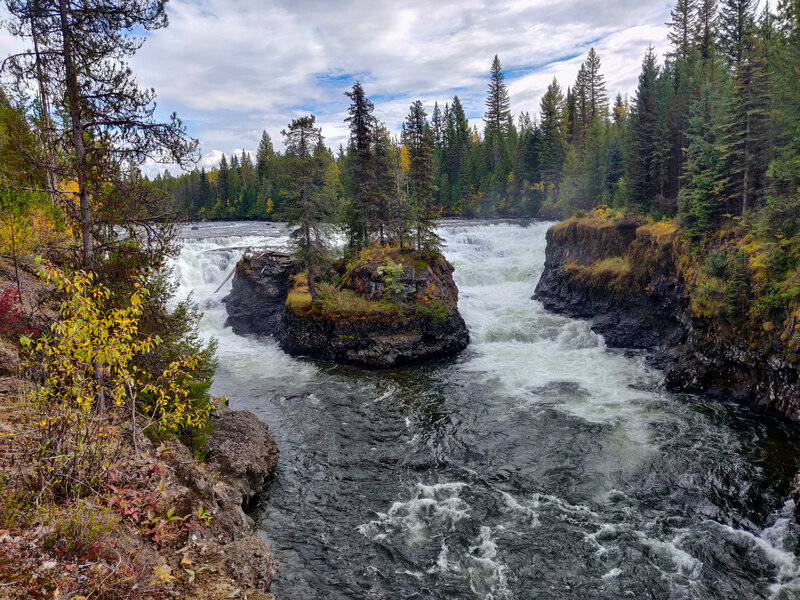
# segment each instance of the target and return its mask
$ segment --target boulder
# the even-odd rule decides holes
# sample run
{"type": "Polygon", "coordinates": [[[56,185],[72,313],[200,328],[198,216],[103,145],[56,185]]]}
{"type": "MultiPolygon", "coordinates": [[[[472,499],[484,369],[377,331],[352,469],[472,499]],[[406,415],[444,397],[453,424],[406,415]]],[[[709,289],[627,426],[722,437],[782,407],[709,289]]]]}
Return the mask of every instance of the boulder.
{"type": "Polygon", "coordinates": [[[227,482],[237,490],[245,503],[260,491],[268,474],[273,470],[278,461],[279,451],[275,442],[269,433],[268,426],[257,418],[254,414],[246,411],[233,411],[223,405],[212,414],[213,428],[207,439],[206,446],[209,451],[208,462],[224,475],[227,482]]]}

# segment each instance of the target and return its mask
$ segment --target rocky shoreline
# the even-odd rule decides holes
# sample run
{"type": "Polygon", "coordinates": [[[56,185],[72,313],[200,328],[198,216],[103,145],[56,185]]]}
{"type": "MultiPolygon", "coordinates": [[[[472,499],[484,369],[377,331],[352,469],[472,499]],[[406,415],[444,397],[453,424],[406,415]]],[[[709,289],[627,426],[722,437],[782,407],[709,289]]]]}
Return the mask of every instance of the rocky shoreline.
{"type": "Polygon", "coordinates": [[[793,422],[800,422],[800,370],[778,340],[756,345],[746,336],[720,330],[718,324],[693,314],[683,273],[684,251],[678,232],[667,228],[630,222],[594,224],[574,219],[556,225],[548,231],[545,267],[533,297],[553,312],[591,320],[593,330],[604,337],[609,347],[648,349],[650,362],[665,373],[665,384],[668,390],[704,394],[721,400],[735,400],[758,411],[777,414],[793,422]]]}
{"type": "MultiPolygon", "coordinates": [[[[433,306],[430,310],[386,310],[363,313],[334,311],[330,312],[287,306],[291,278],[299,271],[289,255],[269,252],[253,256],[245,256],[237,264],[231,293],[223,299],[228,313],[226,324],[237,334],[271,335],[277,339],[282,349],[289,354],[372,368],[383,368],[415,363],[453,355],[468,347],[469,335],[465,322],[457,310],[458,290],[452,278],[453,267],[441,257],[423,268],[403,267],[395,286],[404,303],[419,307],[433,306]]],[[[386,277],[380,266],[371,265],[350,270],[347,291],[369,302],[378,302],[388,295],[386,277]]]]}

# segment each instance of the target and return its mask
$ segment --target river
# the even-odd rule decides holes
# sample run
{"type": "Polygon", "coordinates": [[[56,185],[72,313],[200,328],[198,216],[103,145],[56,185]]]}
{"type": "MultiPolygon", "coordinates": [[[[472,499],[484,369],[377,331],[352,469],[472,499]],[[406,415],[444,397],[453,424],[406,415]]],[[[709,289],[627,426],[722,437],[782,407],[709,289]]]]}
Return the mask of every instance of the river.
{"type": "Polygon", "coordinates": [[[421,367],[377,372],[288,357],[271,338],[239,337],[226,328],[223,298],[231,284],[214,294],[246,246],[285,245],[287,237],[282,225],[260,223],[207,223],[181,231],[183,248],[174,265],[182,296],[190,293],[203,309],[202,335],[219,339],[219,365],[212,393],[228,396],[232,407],[252,411],[268,423],[281,451],[279,466],[254,509],[262,537],[270,544],[278,567],[272,591],[281,600],[348,599],[712,599],[800,598],[800,531],[790,518],[793,502],[787,498],[800,458],[800,442],[789,427],[738,406],[663,391],[660,373],[648,367],[643,354],[608,349],[586,322],[550,314],[530,298],[543,267],[547,223],[449,221],[439,227],[460,293],[459,307],[471,332],[471,346],[458,357],[421,367]]]}

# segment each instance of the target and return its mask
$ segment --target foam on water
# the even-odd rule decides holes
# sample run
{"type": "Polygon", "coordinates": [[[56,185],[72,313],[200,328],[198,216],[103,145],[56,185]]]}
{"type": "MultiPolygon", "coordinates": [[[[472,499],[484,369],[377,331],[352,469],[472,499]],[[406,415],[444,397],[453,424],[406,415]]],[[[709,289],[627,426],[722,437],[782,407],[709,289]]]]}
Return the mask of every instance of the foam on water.
{"type": "Polygon", "coordinates": [[[204,310],[201,334],[219,341],[220,368],[212,392],[231,396],[232,406],[253,410],[270,422],[283,450],[261,524],[281,566],[274,592],[287,600],[325,598],[510,599],[596,597],[704,598],[767,597],[783,600],[800,597],[800,562],[797,557],[798,531],[791,518],[793,503],[767,511],[759,506],[785,485],[765,482],[764,467],[785,454],[770,453],[765,427],[736,417],[731,407],[667,394],[661,388],[662,377],[639,356],[609,350],[587,323],[547,313],[531,296],[543,268],[546,224],[447,222],[440,229],[459,289],[459,306],[471,333],[471,347],[457,359],[430,367],[378,373],[296,359],[285,355],[271,338],[234,336],[226,324],[222,298],[230,291],[230,280],[215,293],[247,246],[285,247],[288,239],[283,225],[207,223],[183,233],[183,250],[173,264],[181,298],[191,294],[204,310]]]}

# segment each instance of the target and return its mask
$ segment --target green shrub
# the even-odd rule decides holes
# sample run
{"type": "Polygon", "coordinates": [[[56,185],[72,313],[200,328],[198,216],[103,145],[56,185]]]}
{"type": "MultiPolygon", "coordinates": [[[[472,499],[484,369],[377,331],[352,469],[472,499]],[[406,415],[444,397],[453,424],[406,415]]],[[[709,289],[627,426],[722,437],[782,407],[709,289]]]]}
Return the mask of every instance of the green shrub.
{"type": "Polygon", "coordinates": [[[405,298],[405,285],[403,281],[403,267],[388,258],[386,265],[382,267],[383,281],[383,293],[384,297],[394,304],[397,305],[401,304],[405,298]]]}
{"type": "Polygon", "coordinates": [[[724,278],[726,276],[729,266],[729,257],[727,252],[723,251],[713,251],[706,257],[705,270],[706,274],[710,277],[724,278]]]}

